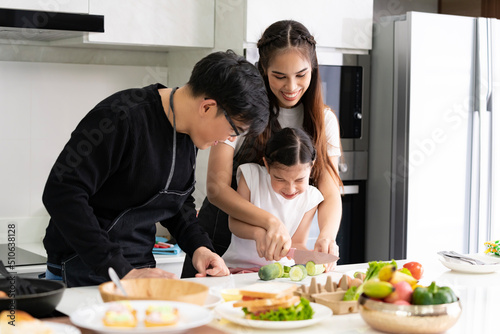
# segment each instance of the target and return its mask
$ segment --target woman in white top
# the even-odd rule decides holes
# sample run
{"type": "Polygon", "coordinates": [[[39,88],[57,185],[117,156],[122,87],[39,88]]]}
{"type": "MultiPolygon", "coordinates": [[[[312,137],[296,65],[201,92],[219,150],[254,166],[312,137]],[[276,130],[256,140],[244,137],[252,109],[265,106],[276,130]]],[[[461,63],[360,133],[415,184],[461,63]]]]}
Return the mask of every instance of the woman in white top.
{"type": "MultiPolygon", "coordinates": [[[[342,209],[340,190],[341,184],[337,169],[338,162],[341,152],[338,123],[335,114],[323,103],[323,99],[314,38],[303,25],[295,21],[278,21],[267,28],[258,43],[259,59],[257,66],[266,83],[271,109],[269,122],[265,131],[257,137],[240,137],[233,143],[227,141],[211,148],[208,165],[207,182],[207,197],[199,213],[199,222],[208,233],[218,254],[223,255],[231,240],[231,233],[228,226],[227,215],[251,225],[259,226],[266,231],[261,244],[266,245],[265,258],[269,260],[279,260],[288,252],[292,242],[291,237],[279,217],[254,205],[236,193],[236,169],[241,164],[251,162],[260,163],[265,145],[272,134],[285,127],[303,128],[312,137],[317,153],[316,161],[311,173],[311,183],[317,187],[325,198],[318,208],[318,221],[320,232],[313,250],[338,255],[338,247],[335,241],[340,224],[342,209]]],[[[196,273],[190,268],[190,259],[185,260],[182,277],[190,277],[196,273]]],[[[327,270],[332,270],[336,264],[327,264],[327,270]]]]}
{"type": "MultiPolygon", "coordinates": [[[[305,249],[311,223],[319,203],[323,202],[323,196],[317,188],[309,184],[309,180],[316,155],[316,151],[310,137],[305,131],[297,128],[285,128],[272,136],[267,143],[263,160],[264,166],[253,163],[244,164],[239,166],[236,179],[238,183],[237,192],[246,200],[279,218],[291,237],[292,246],[299,249],[305,249]]],[[[251,268],[265,265],[271,262],[266,260],[264,256],[267,251],[265,241],[266,230],[258,226],[248,224],[229,216],[229,228],[233,234],[229,247],[222,257],[229,268],[251,268]]],[[[278,261],[284,265],[294,265],[293,261],[284,257],[278,261]]]]}

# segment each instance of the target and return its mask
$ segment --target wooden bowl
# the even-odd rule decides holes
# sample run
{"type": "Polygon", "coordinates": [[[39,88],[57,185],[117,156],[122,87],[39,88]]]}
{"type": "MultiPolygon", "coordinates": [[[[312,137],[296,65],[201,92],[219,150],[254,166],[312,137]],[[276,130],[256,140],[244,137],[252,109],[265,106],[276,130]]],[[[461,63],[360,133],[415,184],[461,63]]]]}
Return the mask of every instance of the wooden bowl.
{"type": "Polygon", "coordinates": [[[128,295],[129,296],[125,296],[118,290],[113,282],[106,282],[99,285],[99,292],[104,302],[124,300],[166,300],[184,302],[204,306],[209,290],[208,286],[198,283],[175,279],[153,278],[141,278],[139,279],[130,279],[120,280],[128,295]]]}
{"type": "Polygon", "coordinates": [[[359,299],[359,312],[364,321],[373,328],[383,332],[394,333],[405,333],[434,334],[444,332],[453,326],[459,318],[461,313],[461,307],[460,300],[454,303],[434,305],[399,305],[373,300],[362,294],[359,299]]]}

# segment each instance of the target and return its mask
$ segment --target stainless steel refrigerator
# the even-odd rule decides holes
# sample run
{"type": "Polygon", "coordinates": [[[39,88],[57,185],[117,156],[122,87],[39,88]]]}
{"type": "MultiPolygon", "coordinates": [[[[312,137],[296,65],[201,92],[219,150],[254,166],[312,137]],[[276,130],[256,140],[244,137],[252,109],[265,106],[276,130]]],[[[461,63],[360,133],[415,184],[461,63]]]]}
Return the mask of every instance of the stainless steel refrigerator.
{"type": "Polygon", "coordinates": [[[386,18],[374,27],[372,59],[369,153],[369,166],[367,188],[366,260],[402,259],[406,258],[416,260],[435,255],[438,250],[453,250],[466,253],[484,252],[484,241],[500,238],[500,20],[413,12],[402,16],[386,18]]]}

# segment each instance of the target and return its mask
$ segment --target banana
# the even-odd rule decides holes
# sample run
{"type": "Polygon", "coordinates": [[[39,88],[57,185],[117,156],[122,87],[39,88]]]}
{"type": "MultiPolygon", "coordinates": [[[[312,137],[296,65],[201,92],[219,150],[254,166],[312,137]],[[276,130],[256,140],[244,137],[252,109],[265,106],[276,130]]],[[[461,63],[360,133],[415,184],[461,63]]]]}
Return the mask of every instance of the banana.
{"type": "Polygon", "coordinates": [[[374,279],[366,281],[363,285],[363,291],[367,296],[371,298],[382,299],[388,296],[394,291],[394,286],[390,283],[385,281],[373,280],[374,279]]]}
{"type": "Polygon", "coordinates": [[[392,277],[389,282],[393,284],[394,285],[398,283],[398,282],[405,281],[409,283],[412,288],[418,283],[418,280],[411,276],[398,271],[395,271],[392,276],[392,277]]]}
{"type": "Polygon", "coordinates": [[[396,267],[393,265],[385,265],[379,270],[378,277],[381,280],[379,281],[384,281],[388,282],[392,279],[393,275],[396,270],[396,267]]]}
{"type": "Polygon", "coordinates": [[[398,283],[398,282],[405,281],[409,283],[412,287],[416,285],[418,281],[413,277],[396,270],[396,267],[393,265],[386,265],[380,269],[378,276],[379,280],[382,281],[389,282],[394,285],[398,283]]]}

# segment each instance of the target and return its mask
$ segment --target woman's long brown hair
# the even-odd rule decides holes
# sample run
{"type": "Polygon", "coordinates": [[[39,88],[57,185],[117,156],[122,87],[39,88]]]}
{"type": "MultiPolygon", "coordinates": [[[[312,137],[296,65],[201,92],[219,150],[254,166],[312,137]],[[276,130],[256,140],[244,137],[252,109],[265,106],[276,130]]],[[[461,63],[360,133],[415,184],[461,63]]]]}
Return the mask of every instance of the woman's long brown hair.
{"type": "Polygon", "coordinates": [[[238,162],[253,162],[261,164],[265,145],[272,134],[282,129],[278,122],[279,106],[277,97],[271,91],[267,74],[270,63],[274,57],[291,49],[299,51],[311,64],[311,83],[301,99],[304,109],[304,115],[303,128],[313,139],[318,154],[311,175],[313,185],[317,185],[322,174],[327,170],[340,187],[342,183],[336,169],[328,157],[324,117],[324,106],[321,88],[321,80],[319,72],[314,38],[301,23],[291,20],[277,21],[266,29],[258,43],[259,55],[258,68],[264,79],[270,102],[270,119],[265,131],[256,138],[247,138],[242,145],[237,158],[238,162]]]}

